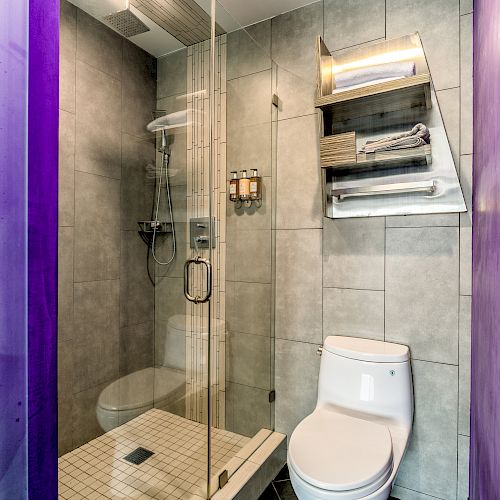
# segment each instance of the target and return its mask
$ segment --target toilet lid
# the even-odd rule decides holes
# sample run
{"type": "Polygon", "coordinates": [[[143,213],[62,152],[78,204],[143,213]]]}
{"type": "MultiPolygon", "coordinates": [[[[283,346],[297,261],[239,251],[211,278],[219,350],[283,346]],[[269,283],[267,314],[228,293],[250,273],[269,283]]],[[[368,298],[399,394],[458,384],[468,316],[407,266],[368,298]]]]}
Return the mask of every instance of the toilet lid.
{"type": "Polygon", "coordinates": [[[297,426],[290,439],[288,455],[291,466],[305,481],[316,487],[332,491],[343,491],[357,489],[374,483],[383,475],[388,475],[392,469],[392,442],[389,430],[383,425],[338,413],[328,409],[317,409],[297,426]]]}
{"type": "Polygon", "coordinates": [[[162,401],[178,389],[184,386],[186,382],[186,377],[185,372],[165,367],[148,367],[125,376],[115,381],[105,388],[101,393],[98,400],[98,405],[104,409],[116,411],[122,411],[145,407],[152,407],[155,402],[162,401]]]}

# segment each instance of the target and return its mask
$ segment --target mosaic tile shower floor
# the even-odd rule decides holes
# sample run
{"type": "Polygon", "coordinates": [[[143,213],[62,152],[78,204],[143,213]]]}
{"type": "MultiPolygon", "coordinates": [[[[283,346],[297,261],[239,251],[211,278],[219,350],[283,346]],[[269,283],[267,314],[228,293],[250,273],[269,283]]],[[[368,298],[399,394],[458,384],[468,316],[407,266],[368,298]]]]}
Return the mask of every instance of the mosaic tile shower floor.
{"type": "MultiPolygon", "coordinates": [[[[59,462],[59,499],[72,500],[124,499],[187,499],[200,500],[205,497],[206,483],[206,456],[207,426],[161,410],[152,409],[131,421],[111,431],[60,457],[59,462]],[[153,451],[154,455],[138,466],[124,460],[124,457],[140,446],[153,451]]],[[[212,436],[212,470],[215,472],[223,467],[251,439],[225,430],[214,429],[212,436]]]]}

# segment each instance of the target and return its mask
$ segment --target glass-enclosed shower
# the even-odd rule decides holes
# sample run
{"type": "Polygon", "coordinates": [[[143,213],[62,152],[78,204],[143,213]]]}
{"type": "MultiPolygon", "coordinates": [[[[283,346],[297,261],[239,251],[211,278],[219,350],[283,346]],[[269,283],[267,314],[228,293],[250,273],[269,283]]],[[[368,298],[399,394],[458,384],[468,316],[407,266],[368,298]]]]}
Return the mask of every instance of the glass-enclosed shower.
{"type": "Polygon", "coordinates": [[[251,29],[241,29],[218,4],[204,10],[194,2],[181,2],[190,12],[169,12],[167,2],[137,1],[111,16],[86,0],[61,0],[61,16],[59,264],[59,478],[60,498],[207,498],[213,496],[271,434],[274,426],[274,206],[277,101],[273,97],[278,66],[270,59],[270,41],[251,29]],[[148,53],[135,43],[154,32],[148,53]]]}

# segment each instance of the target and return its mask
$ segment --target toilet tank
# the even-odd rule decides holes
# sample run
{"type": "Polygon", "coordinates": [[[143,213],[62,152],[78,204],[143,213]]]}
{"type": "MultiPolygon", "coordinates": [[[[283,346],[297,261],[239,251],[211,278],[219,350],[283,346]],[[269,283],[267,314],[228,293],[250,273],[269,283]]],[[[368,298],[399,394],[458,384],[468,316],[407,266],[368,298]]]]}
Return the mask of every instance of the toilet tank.
{"type": "Polygon", "coordinates": [[[348,409],[388,418],[405,426],[411,427],[413,415],[413,390],[410,359],[408,347],[403,345],[358,338],[335,336],[330,336],[325,339],[321,360],[318,390],[318,406],[331,404],[348,409]]]}

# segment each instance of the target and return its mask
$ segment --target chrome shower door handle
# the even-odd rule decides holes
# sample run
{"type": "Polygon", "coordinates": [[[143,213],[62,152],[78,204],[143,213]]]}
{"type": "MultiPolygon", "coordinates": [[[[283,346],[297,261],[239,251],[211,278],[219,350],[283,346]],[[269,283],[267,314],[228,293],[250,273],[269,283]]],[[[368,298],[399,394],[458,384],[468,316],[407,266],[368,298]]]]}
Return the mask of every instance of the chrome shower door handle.
{"type": "Polygon", "coordinates": [[[185,262],[184,269],[184,294],[186,299],[196,304],[201,303],[206,303],[211,298],[212,289],[211,264],[209,260],[199,257],[193,259],[189,259],[185,262]],[[204,297],[190,295],[190,286],[189,269],[191,264],[202,265],[206,266],[206,293],[204,297]]]}

